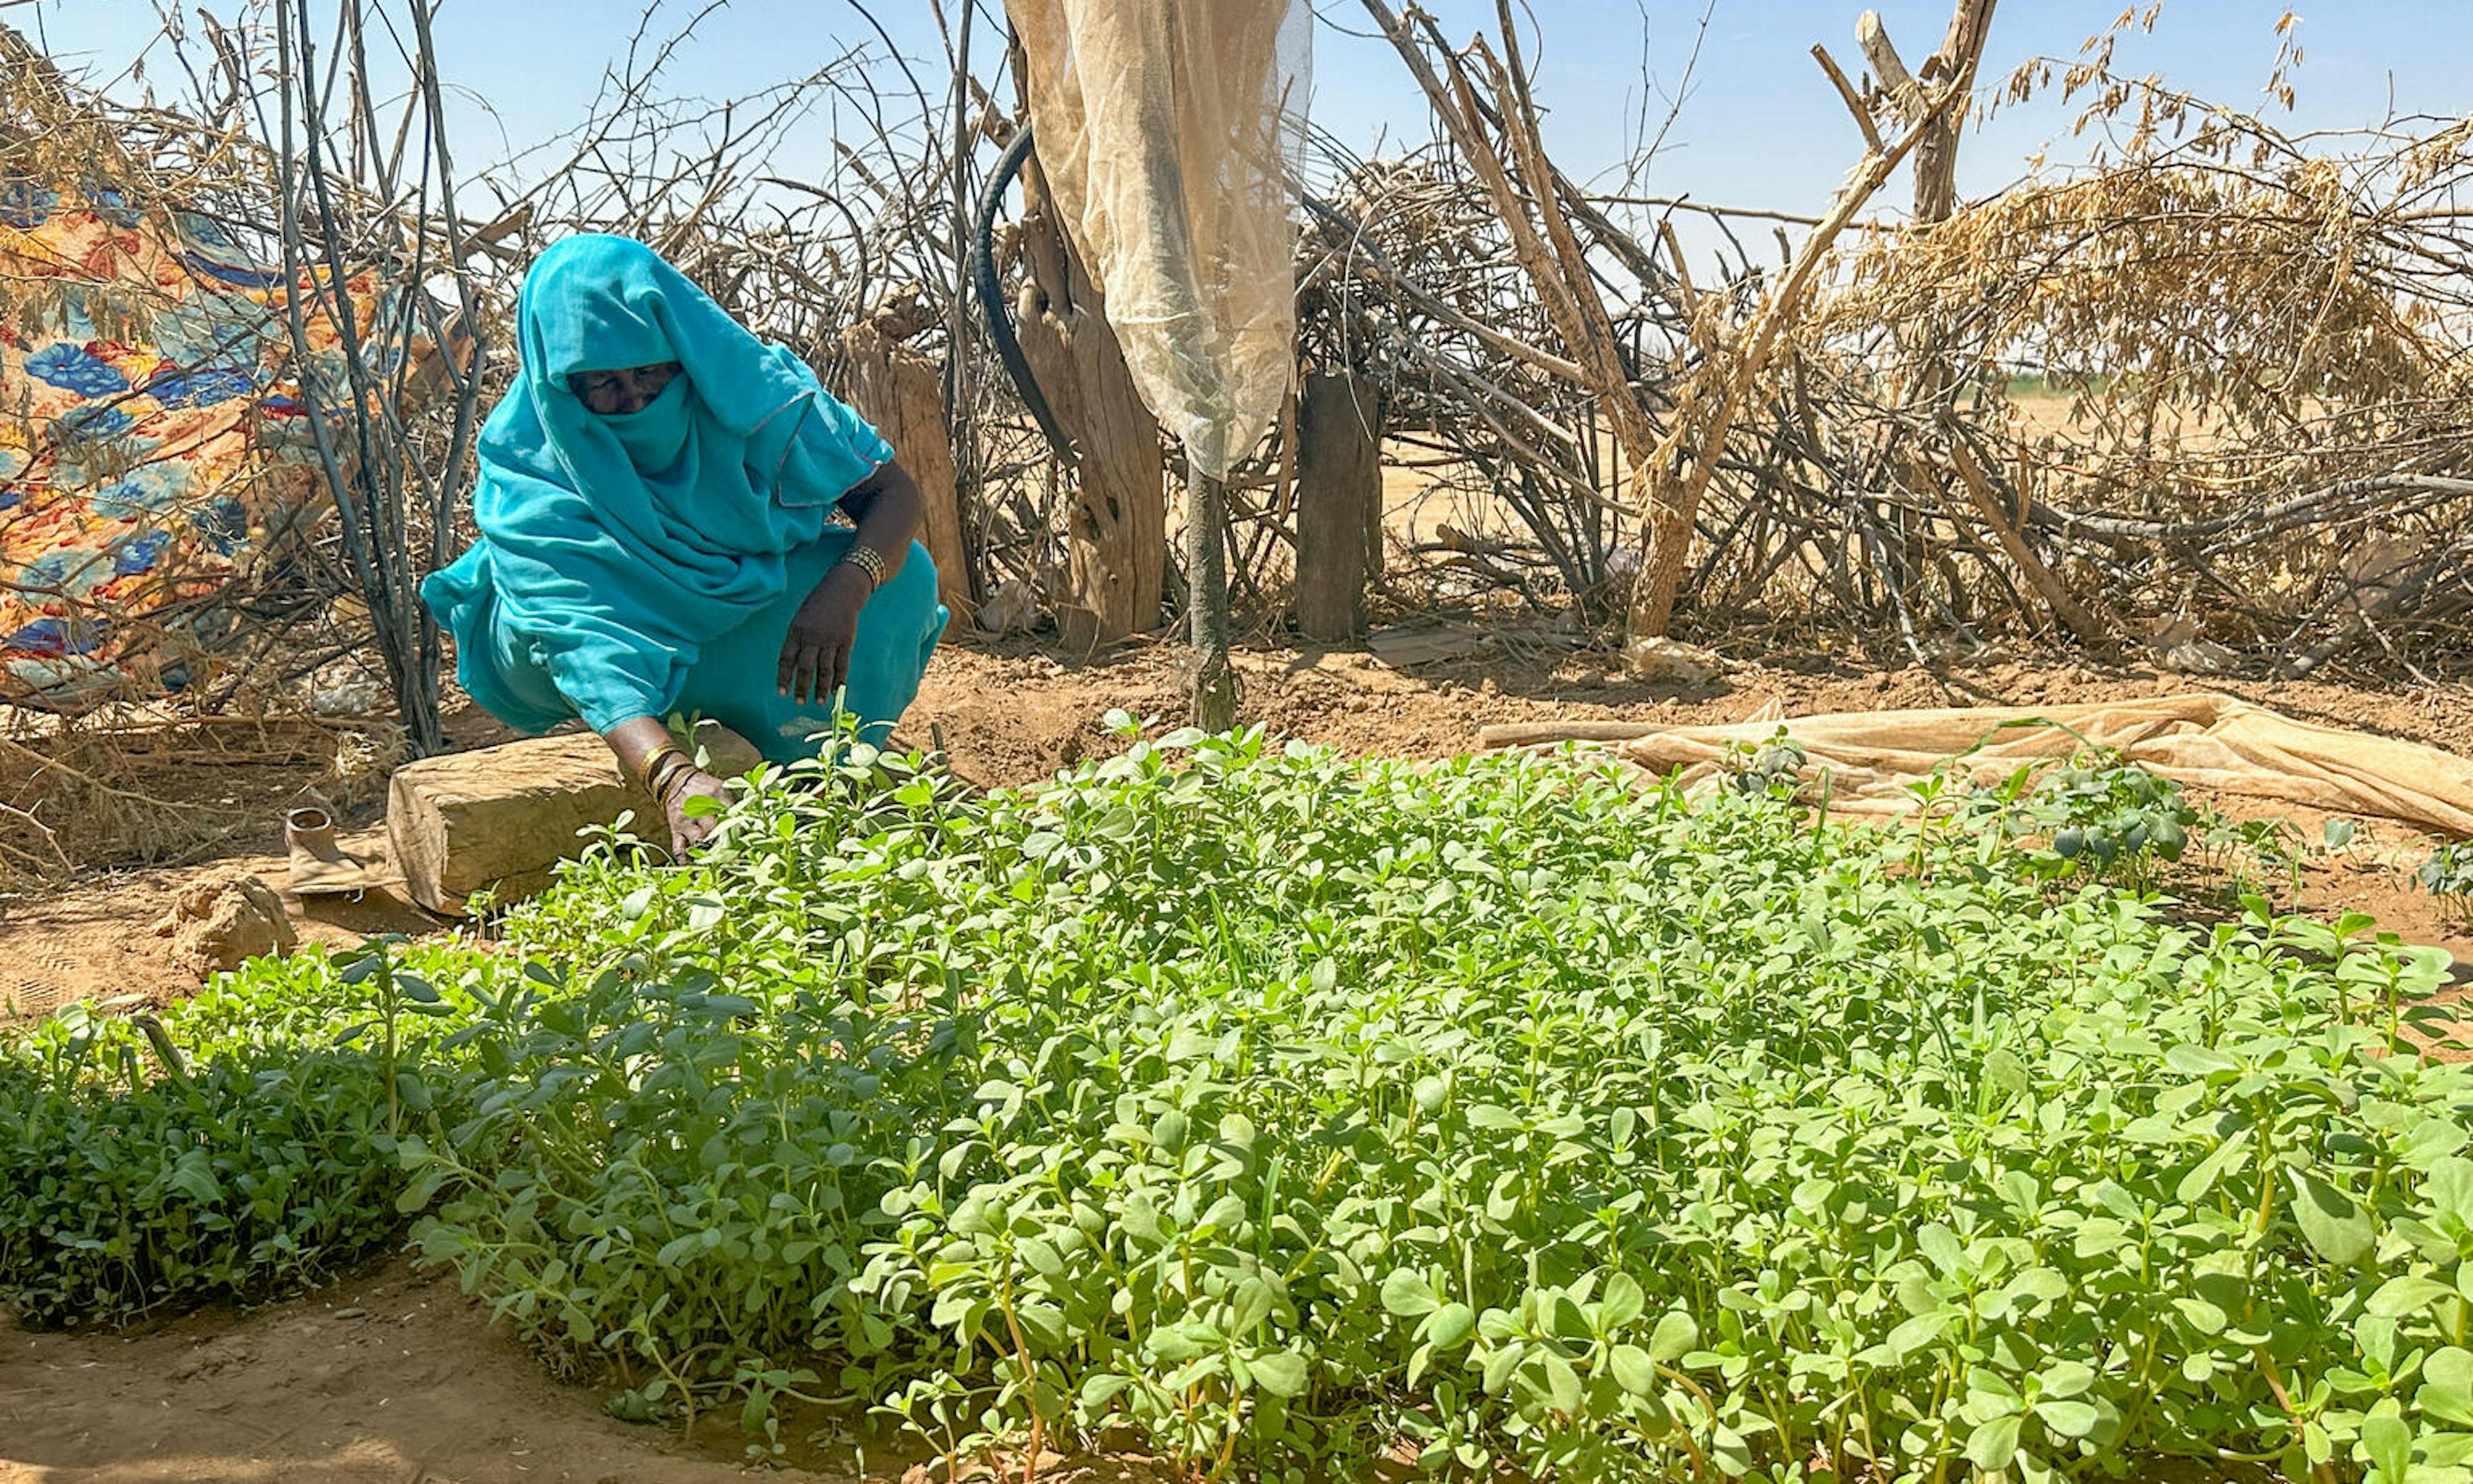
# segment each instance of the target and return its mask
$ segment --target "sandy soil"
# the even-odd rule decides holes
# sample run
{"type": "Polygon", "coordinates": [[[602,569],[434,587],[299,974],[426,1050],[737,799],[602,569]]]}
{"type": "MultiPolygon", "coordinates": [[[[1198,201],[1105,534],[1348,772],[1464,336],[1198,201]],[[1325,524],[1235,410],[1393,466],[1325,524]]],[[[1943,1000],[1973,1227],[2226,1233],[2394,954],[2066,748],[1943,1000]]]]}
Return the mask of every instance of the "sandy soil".
{"type": "Polygon", "coordinates": [[[510,1484],[526,1481],[697,1484],[743,1477],[742,1440],[721,1428],[708,1448],[689,1447],[676,1432],[612,1421],[589,1390],[560,1385],[512,1342],[490,1331],[485,1314],[451,1282],[415,1277],[398,1265],[307,1299],[245,1314],[208,1310],[135,1334],[29,1334],[0,1322],[0,1484],[136,1484],[177,1480],[268,1484],[510,1484]]]}
{"type": "MultiPolygon", "coordinates": [[[[0,1484],[167,1480],[694,1481],[741,1475],[740,1439],[725,1424],[707,1442],[609,1420],[592,1392],[552,1383],[452,1285],[396,1266],[324,1293],[246,1314],[205,1312],[133,1334],[27,1334],[0,1320],[0,1484]]],[[[1251,651],[1240,658],[1248,714],[1276,732],[1379,755],[1447,755],[1473,748],[1479,727],[1500,722],[1595,718],[1692,723],[1743,720],[1774,700],[1789,712],[1977,703],[2054,704],[2199,689],[2201,682],[2139,668],[2111,673],[2027,658],[1948,675],[1876,671],[1818,654],[1743,660],[1712,686],[1685,693],[1607,678],[1610,655],[1573,653],[1548,635],[1500,637],[1460,658],[1398,669],[1358,652],[1251,651]]],[[[1024,641],[940,655],[904,731],[920,744],[941,736],[958,772],[987,786],[1025,782],[1116,745],[1101,720],[1112,707],[1172,718],[1184,706],[1175,648],[1139,645],[1100,657],[1071,657],[1024,641]]],[[[17,907],[0,926],[0,1011],[36,1012],[65,997],[132,993],[166,999],[194,990],[147,931],[176,888],[201,868],[121,873],[17,907]]],[[[2473,963],[2473,944],[2405,879],[2422,846],[2400,831],[2372,828],[2350,855],[2311,865],[2292,901],[2316,914],[2366,910],[2413,941],[2443,944],[2473,963]]],[[[2473,753],[2473,690],[2384,692],[2330,683],[2273,685],[2204,682],[2298,715],[2473,753]]],[[[420,925],[400,904],[372,900],[304,925],[304,936],[345,942],[365,931],[420,925]]],[[[803,1448],[814,1476],[848,1477],[847,1453],[803,1448]]],[[[489,740],[486,722],[465,716],[455,730],[467,742],[489,740]]]]}

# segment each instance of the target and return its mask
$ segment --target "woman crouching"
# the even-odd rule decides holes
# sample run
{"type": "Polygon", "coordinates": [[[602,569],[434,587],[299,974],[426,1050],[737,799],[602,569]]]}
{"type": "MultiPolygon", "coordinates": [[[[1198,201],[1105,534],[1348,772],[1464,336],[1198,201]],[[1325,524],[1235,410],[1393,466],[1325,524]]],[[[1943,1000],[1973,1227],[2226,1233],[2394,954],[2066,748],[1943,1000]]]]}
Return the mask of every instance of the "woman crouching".
{"type": "Polygon", "coordinates": [[[518,304],[521,371],[482,430],[473,509],[481,538],[459,561],[426,580],[421,595],[456,642],[458,680],[480,706],[512,728],[537,733],[580,716],[660,802],[681,849],[703,843],[713,822],[685,812],[690,799],[726,799],[726,788],[674,746],[663,718],[684,711],[721,722],[777,763],[812,755],[839,703],[878,742],[912,701],[948,617],[920,532],[920,495],[881,437],[786,350],[761,342],[647,246],[623,238],[585,234],[559,242],[535,260],[518,304]]]}

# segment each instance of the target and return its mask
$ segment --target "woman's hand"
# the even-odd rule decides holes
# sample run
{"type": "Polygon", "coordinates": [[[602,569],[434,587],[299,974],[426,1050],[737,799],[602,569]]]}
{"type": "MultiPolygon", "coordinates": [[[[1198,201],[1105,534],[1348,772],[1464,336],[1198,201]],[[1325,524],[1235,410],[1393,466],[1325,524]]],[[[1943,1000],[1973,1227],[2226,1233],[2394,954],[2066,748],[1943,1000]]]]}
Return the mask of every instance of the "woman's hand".
{"type": "Polygon", "coordinates": [[[717,822],[713,816],[692,817],[684,809],[689,799],[708,798],[727,805],[731,797],[726,781],[689,765],[685,754],[679,752],[666,727],[655,717],[640,716],[616,724],[604,734],[625,777],[650,791],[657,783],[662,785],[655,800],[665,817],[673,854],[683,856],[704,843],[713,832],[717,822]],[[647,777],[657,760],[662,764],[655,777],[647,777]]]}
{"type": "Polygon", "coordinates": [[[716,814],[690,815],[684,808],[690,799],[709,799],[726,807],[731,798],[727,782],[709,774],[690,768],[669,786],[662,801],[675,854],[684,855],[701,847],[713,833],[719,820],[716,814]]]}
{"type": "Polygon", "coordinates": [[[914,481],[897,463],[888,463],[842,495],[839,505],[854,523],[853,546],[874,554],[875,575],[847,560],[830,569],[804,603],[790,626],[780,658],[778,683],[780,694],[803,706],[829,703],[847,681],[859,612],[878,586],[899,572],[924,522],[922,500],[914,481]]]}
{"type": "Polygon", "coordinates": [[[820,705],[829,701],[846,682],[860,611],[873,593],[873,585],[867,573],[845,562],[831,568],[801,606],[790,625],[779,661],[778,682],[780,693],[799,705],[820,705]]]}

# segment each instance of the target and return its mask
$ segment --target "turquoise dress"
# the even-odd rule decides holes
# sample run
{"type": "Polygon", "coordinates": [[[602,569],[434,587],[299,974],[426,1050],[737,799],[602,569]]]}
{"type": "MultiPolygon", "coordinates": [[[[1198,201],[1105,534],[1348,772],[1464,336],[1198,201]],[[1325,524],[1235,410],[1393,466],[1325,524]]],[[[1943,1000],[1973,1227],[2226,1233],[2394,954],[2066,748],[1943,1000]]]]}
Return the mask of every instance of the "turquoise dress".
{"type": "MultiPolygon", "coordinates": [[[[423,583],[422,597],[456,642],[458,680],[483,708],[516,730],[538,733],[576,717],[600,732],[637,716],[705,715],[737,731],[776,762],[810,756],[834,719],[831,706],[796,705],[777,692],[778,662],[792,616],[854,539],[835,518],[839,499],[892,460],[892,449],[856,413],[825,393],[803,362],[754,336],[648,247],[625,238],[583,234],[544,251],[525,277],[517,312],[521,370],[483,429],[472,511],[482,537],[459,561],[423,583]],[[569,389],[574,373],[676,362],[684,372],[637,414],[594,415],[569,389]]],[[[870,740],[881,741],[912,700],[948,618],[926,551],[917,546],[862,609],[841,705],[870,740]]]]}
{"type": "MultiPolygon", "coordinates": [[[[742,736],[773,761],[786,763],[818,754],[815,738],[835,724],[834,706],[797,704],[777,691],[778,661],[790,623],[805,595],[843,557],[854,534],[841,528],[790,554],[784,568],[790,580],[778,599],[753,612],[743,624],[703,645],[670,706],[658,713],[708,717],[742,736]]],[[[840,706],[857,722],[862,738],[881,744],[914,698],[948,619],[932,560],[915,541],[906,561],[861,610],[840,706]]],[[[478,645],[458,631],[459,680],[483,708],[514,726],[516,717],[566,719],[579,713],[558,689],[545,655],[521,625],[503,621],[484,605],[470,625],[478,645]]]]}

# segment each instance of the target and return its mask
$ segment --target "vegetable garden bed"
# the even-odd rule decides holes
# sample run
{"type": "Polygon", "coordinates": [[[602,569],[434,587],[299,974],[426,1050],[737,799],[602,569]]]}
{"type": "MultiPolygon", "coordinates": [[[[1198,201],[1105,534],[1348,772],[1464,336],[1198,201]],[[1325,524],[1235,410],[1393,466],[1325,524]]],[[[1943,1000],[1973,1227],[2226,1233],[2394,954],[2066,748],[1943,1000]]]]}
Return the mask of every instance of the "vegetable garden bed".
{"type": "Polygon", "coordinates": [[[1303,1478],[1412,1441],[1429,1469],[1556,1476],[2051,1477],[2193,1460],[2206,1467],[2419,1484],[2473,1479],[2472,1160],[2473,1070],[2425,1060],[2405,1028],[2443,1037],[2444,955],[2268,913],[2202,929],[2142,891],[2183,829],[2166,790],[2083,768],[2038,793],[1949,799],[1897,829],[1828,825],[1757,769],[1743,789],[1694,802],[1565,759],[1491,759],[1415,768],[1183,734],[1024,792],[958,799],[915,761],[877,760],[875,779],[784,779],[741,808],[694,869],[657,870],[604,850],[508,922],[497,950],[423,944],[258,966],[169,1014],[157,1044],[130,1022],[66,1014],[0,1047],[0,1296],[31,1323],[84,1323],[305,1284],[401,1240],[458,1272],[562,1372],[605,1385],[625,1416],[733,1404],[764,1449],[789,1398],[886,1409],[949,1453],[1071,1443],[1120,1428],[1199,1472],[1303,1478]]]}

